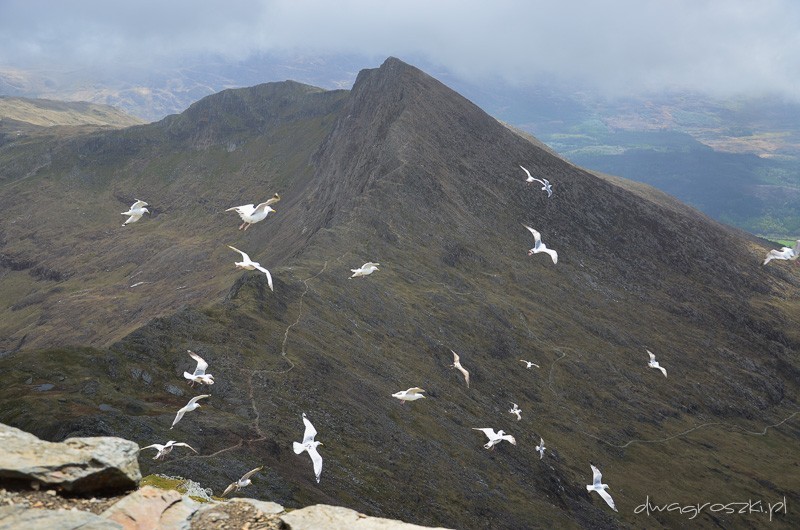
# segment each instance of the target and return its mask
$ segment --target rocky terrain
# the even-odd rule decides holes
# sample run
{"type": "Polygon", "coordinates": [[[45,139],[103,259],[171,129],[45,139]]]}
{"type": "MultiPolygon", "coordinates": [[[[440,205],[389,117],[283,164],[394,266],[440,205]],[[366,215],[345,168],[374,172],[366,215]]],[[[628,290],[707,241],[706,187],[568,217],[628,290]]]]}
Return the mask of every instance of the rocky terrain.
{"type": "MultiPolygon", "coordinates": [[[[651,187],[584,171],[508,128],[438,81],[392,57],[379,68],[361,72],[351,91],[327,91],[290,81],[220,92],[158,123],[54,139],[28,137],[0,148],[0,378],[0,420],[54,442],[77,436],[121,436],[142,445],[174,439],[190,443],[199,453],[140,462],[144,473],[186,477],[218,492],[251,468],[266,466],[247,494],[293,508],[322,503],[422,525],[464,528],[556,528],[673,527],[686,523],[687,514],[636,512],[643,502],[670,503],[800,500],[794,448],[798,437],[798,297],[800,285],[795,269],[786,261],[760,265],[771,244],[718,223],[651,187]],[[315,423],[325,464],[318,484],[307,455],[294,455],[291,444],[303,436],[302,412],[315,423]],[[266,199],[279,191],[276,213],[244,233],[228,207],[266,199]],[[186,349],[202,354],[217,382],[200,390],[188,386],[181,375],[195,366],[186,349]],[[236,271],[228,244],[241,249],[272,271],[274,293],[261,273],[236,271]],[[590,462],[602,470],[619,512],[585,489],[591,479],[590,462]],[[120,213],[137,198],[149,201],[153,214],[123,228],[120,213]],[[486,451],[480,427],[503,429],[518,441],[486,451]],[[524,224],[535,227],[560,259],[525,254],[534,243],[524,224]],[[553,197],[525,183],[520,164],[553,183],[553,197]],[[201,392],[212,396],[170,430],[177,410],[201,392]],[[416,385],[426,390],[427,399],[401,405],[391,394],[416,385]],[[380,262],[380,272],[350,280],[350,270],[368,261],[380,262]],[[471,375],[470,388],[452,368],[452,348],[471,375]],[[655,352],[670,377],[647,367],[647,349],[655,352]],[[542,436],[548,446],[543,459],[533,450],[542,436]],[[521,421],[508,413],[511,401],[521,406],[521,421]],[[541,367],[528,370],[518,360],[529,359],[541,367]],[[58,211],[57,221],[38,212],[58,211]]],[[[698,527],[759,527],[764,516],[704,511],[692,520],[698,527]]],[[[774,514],[773,527],[791,527],[791,514],[774,514]]]]}

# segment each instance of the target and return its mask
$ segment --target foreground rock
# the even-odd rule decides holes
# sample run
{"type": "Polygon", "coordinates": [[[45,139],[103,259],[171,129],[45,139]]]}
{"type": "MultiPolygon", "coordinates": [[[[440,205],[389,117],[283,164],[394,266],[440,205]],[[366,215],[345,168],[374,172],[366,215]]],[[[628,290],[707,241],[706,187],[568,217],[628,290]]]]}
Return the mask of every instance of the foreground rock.
{"type": "Polygon", "coordinates": [[[323,528],[329,530],[421,530],[430,528],[394,520],[367,516],[351,509],[336,506],[322,505],[314,505],[281,515],[281,519],[293,530],[315,530],[323,528]]]}
{"type": "Polygon", "coordinates": [[[0,476],[0,485],[7,486],[33,485],[37,487],[43,486],[74,494],[108,493],[136,489],[141,476],[137,458],[139,448],[136,443],[119,438],[105,437],[71,438],[59,443],[47,442],[21,430],[6,425],[0,424],[0,476]]]}

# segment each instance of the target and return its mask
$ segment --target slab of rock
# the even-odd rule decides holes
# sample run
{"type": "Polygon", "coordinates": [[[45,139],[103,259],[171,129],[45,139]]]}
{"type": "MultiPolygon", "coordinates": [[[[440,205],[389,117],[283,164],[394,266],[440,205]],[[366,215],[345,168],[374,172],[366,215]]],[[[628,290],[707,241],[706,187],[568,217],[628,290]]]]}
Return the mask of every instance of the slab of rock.
{"type": "Polygon", "coordinates": [[[120,525],[125,530],[142,530],[159,529],[180,530],[190,528],[189,518],[199,509],[200,504],[188,498],[173,490],[164,490],[150,486],[146,486],[128,495],[104,511],[101,516],[120,525]]]}
{"type": "Polygon", "coordinates": [[[107,494],[136,488],[141,477],[137,456],[139,445],[130,441],[113,437],[70,438],[60,443],[47,442],[21,430],[0,423],[0,474],[0,484],[29,486],[34,484],[78,494],[107,494]]]}
{"type": "MultiPolygon", "coordinates": [[[[347,508],[320,504],[292,511],[280,516],[284,523],[288,524],[291,530],[317,530],[322,528],[329,530],[428,530],[432,527],[425,527],[394,520],[368,516],[347,508]]],[[[441,527],[436,530],[445,530],[441,527]]]]}
{"type": "Polygon", "coordinates": [[[249,498],[234,497],[227,502],[244,502],[250,504],[263,513],[269,515],[279,514],[284,511],[284,507],[277,503],[269,501],[265,501],[249,498]]]}
{"type": "Polygon", "coordinates": [[[33,509],[17,505],[0,508],[0,530],[55,530],[122,530],[122,526],[89,512],[64,510],[33,509]]]}

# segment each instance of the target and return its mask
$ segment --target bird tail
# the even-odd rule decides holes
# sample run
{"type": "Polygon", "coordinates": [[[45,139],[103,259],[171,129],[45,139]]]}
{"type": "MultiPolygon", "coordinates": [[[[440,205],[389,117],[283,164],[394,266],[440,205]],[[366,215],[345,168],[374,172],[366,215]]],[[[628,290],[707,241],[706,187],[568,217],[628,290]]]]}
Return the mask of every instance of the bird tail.
{"type": "Polygon", "coordinates": [[[293,450],[295,454],[299,454],[303,452],[305,449],[302,444],[297,442],[293,442],[293,450]]]}

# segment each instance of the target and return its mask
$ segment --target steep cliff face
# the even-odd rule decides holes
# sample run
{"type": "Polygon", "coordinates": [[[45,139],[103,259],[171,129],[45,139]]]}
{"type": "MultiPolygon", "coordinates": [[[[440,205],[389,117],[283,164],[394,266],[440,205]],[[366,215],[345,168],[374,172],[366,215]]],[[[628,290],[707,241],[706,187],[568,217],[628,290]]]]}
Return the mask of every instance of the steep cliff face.
{"type": "MultiPolygon", "coordinates": [[[[8,421],[53,437],[100,431],[148,442],[181,433],[201,454],[143,466],[146,470],[182,474],[218,488],[257,465],[268,466],[252,492],[293,507],[322,501],[417,523],[465,528],[595,527],[680,523],[674,513],[647,520],[633,512],[649,495],[659,501],[705,500],[709,490],[731,499],[795,495],[798,478],[785,472],[795,440],[798,383],[797,278],[783,263],[760,266],[767,248],[749,236],[719,224],[649,188],[587,173],[509,130],[468,101],[414,67],[390,57],[380,68],[362,71],[351,91],[332,94],[291,85],[220,94],[157,126],[170,146],[128,159],[121,167],[160,168],[142,179],[163,184],[165,209],[117,243],[136,249],[136,265],[118,273],[127,279],[140,269],[158,279],[146,295],[163,299],[151,313],[125,318],[130,331],[105,334],[113,344],[93,350],[20,351],[1,360],[8,421]],[[181,374],[191,367],[188,348],[203,354],[216,378],[207,406],[169,430],[175,411],[198,392],[185,388],[181,374]],[[269,196],[274,188],[283,195],[276,214],[242,234],[233,219],[218,213],[239,194],[269,196]],[[303,435],[302,412],[314,422],[325,461],[321,483],[316,485],[307,456],[293,454],[291,444],[303,435]],[[234,273],[228,243],[270,267],[276,287],[270,292],[263,275],[234,273]],[[602,469],[620,511],[614,513],[584,489],[591,478],[590,461],[602,469]],[[480,427],[503,429],[518,441],[486,452],[480,427]],[[560,253],[556,265],[544,254],[525,255],[534,242],[523,224],[539,229],[546,244],[560,253]],[[425,389],[428,398],[401,406],[390,394],[416,385],[425,389]],[[521,165],[553,183],[553,197],[525,182],[521,165]],[[350,280],[350,270],[367,261],[380,262],[379,272],[350,280]],[[453,349],[471,374],[469,389],[451,365],[453,349]],[[670,377],[647,367],[647,350],[654,351],[670,377]],[[58,416],[42,412],[55,398],[65,402],[58,416]],[[165,233],[178,249],[150,248],[165,233]],[[533,449],[542,436],[548,449],[542,460],[533,449]],[[520,421],[507,412],[512,401],[524,410],[520,421]],[[171,257],[195,270],[175,272],[171,257]],[[542,367],[528,370],[518,360],[529,359],[542,367]],[[284,88],[296,96],[284,105],[284,88]],[[176,296],[192,281],[191,294],[176,296]]],[[[737,524],[733,516],[701,515],[703,524],[737,524]]],[[[112,311],[111,297],[91,301],[96,312],[112,311]]],[[[17,245],[22,231],[16,226],[7,242],[17,245]]],[[[85,266],[85,258],[71,257],[74,271],[85,266]]],[[[150,300],[144,295],[135,301],[142,312],[150,300]]]]}

